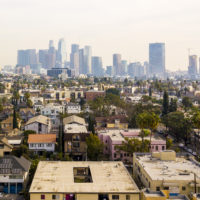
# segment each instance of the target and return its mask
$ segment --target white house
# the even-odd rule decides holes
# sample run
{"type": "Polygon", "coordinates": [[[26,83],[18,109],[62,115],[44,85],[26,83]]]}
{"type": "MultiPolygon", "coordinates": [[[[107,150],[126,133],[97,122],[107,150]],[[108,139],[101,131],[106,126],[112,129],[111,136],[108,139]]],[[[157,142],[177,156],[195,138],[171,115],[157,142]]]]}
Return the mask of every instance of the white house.
{"type": "Polygon", "coordinates": [[[66,104],[66,112],[70,114],[79,114],[81,111],[81,107],[78,103],[74,103],[70,102],[66,104]]]}
{"type": "Polygon", "coordinates": [[[51,122],[50,118],[49,118],[45,116],[40,115],[35,117],[34,117],[29,120],[25,125],[25,130],[32,130],[39,134],[40,133],[45,134],[50,133],[51,129],[51,122]]]}
{"type": "Polygon", "coordinates": [[[55,150],[56,138],[56,134],[29,134],[28,140],[29,150],[32,150],[38,152],[46,151],[50,152],[54,152],[55,150]]]}
{"type": "Polygon", "coordinates": [[[41,108],[41,114],[49,118],[50,118],[52,126],[52,132],[56,133],[57,131],[58,133],[60,122],[60,113],[64,113],[65,111],[65,106],[63,105],[61,105],[57,103],[50,103],[41,108]]]}

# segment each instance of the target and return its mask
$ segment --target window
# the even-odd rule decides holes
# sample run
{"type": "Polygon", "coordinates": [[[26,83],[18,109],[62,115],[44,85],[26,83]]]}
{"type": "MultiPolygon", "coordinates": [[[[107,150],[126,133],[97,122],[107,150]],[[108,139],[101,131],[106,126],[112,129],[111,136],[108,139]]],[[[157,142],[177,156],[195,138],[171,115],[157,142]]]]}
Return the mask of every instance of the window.
{"type": "Polygon", "coordinates": [[[119,200],[119,195],[112,195],[112,199],[115,200],[119,200]]]}
{"type": "Polygon", "coordinates": [[[59,199],[59,195],[52,195],[52,200],[56,200],[59,199]]]}
{"type": "Polygon", "coordinates": [[[162,150],[165,150],[165,146],[162,146],[162,150]]]}
{"type": "Polygon", "coordinates": [[[184,186],[182,186],[182,191],[185,191],[186,189],[186,187],[184,186]]]}
{"type": "Polygon", "coordinates": [[[160,187],[156,187],[156,191],[160,191],[160,187]]]}
{"type": "Polygon", "coordinates": [[[130,195],[126,195],[126,200],[130,200],[130,195]]]}
{"type": "Polygon", "coordinates": [[[41,195],[41,200],[45,199],[45,195],[41,195]]]}
{"type": "Polygon", "coordinates": [[[158,151],[158,146],[156,146],[156,151],[158,151]]]}
{"type": "Polygon", "coordinates": [[[118,157],[117,156],[115,152],[114,154],[114,158],[118,157]]]}
{"type": "Polygon", "coordinates": [[[4,144],[0,144],[0,149],[3,149],[4,148],[4,144]]]}
{"type": "Polygon", "coordinates": [[[169,190],[169,187],[164,187],[164,190],[169,190]]]}
{"type": "Polygon", "coordinates": [[[52,144],[49,143],[45,146],[49,147],[52,147],[52,144]]]}

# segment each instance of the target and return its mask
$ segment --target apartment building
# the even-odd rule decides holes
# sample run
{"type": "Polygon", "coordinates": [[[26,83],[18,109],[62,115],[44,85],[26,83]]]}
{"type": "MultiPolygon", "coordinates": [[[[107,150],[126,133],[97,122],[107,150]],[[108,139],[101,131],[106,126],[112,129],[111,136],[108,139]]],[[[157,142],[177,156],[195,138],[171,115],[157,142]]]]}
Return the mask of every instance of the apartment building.
{"type": "Polygon", "coordinates": [[[179,194],[188,195],[192,192],[195,192],[195,186],[197,192],[200,192],[200,180],[199,176],[200,172],[200,164],[191,157],[186,157],[186,155],[177,154],[173,151],[165,151],[161,152],[155,152],[151,154],[149,153],[135,153],[133,157],[133,173],[136,179],[142,182],[145,188],[150,188],[152,191],[169,190],[171,195],[177,195],[179,194]]]}
{"type": "Polygon", "coordinates": [[[51,161],[40,161],[35,174],[29,193],[30,193],[30,200],[43,200],[41,199],[50,200],[116,200],[139,200],[140,192],[137,186],[122,162],[103,162],[105,161],[97,162],[73,162],[51,161]]]}

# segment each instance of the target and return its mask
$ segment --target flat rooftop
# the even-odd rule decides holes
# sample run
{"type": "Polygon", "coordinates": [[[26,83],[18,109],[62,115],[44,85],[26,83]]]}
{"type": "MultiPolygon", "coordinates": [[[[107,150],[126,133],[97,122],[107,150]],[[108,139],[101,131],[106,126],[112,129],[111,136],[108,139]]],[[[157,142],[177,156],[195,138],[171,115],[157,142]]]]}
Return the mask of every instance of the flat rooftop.
{"type": "Polygon", "coordinates": [[[88,133],[87,130],[86,126],[77,124],[66,124],[64,127],[64,131],[66,134],[69,133],[88,133]]]}
{"type": "MultiPolygon", "coordinates": [[[[194,162],[190,160],[188,160],[183,157],[176,157],[176,161],[167,161],[161,160],[157,158],[152,157],[151,154],[147,154],[139,155],[135,154],[138,161],[151,178],[153,180],[181,180],[179,181],[185,180],[189,180],[193,181],[194,179],[194,174],[195,172],[198,176],[200,173],[200,164],[198,165],[194,162]]],[[[197,182],[200,182],[200,180],[197,179],[197,182]]]]}
{"type": "Polygon", "coordinates": [[[139,193],[139,189],[126,169],[122,162],[115,162],[111,161],[103,162],[105,161],[93,162],[86,162],[88,161],[83,162],[59,161],[40,161],[37,168],[31,187],[29,193],[46,193],[50,192],[57,193],[139,193]],[[91,172],[92,182],[78,183],[74,181],[74,168],[79,168],[77,167],[84,168],[89,168],[91,172]]]}

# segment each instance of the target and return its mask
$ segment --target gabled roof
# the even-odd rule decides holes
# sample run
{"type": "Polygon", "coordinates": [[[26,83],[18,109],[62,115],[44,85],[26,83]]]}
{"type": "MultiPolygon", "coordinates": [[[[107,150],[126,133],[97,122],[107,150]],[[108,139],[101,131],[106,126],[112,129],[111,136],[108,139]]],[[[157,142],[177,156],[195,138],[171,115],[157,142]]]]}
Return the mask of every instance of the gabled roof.
{"type": "Polygon", "coordinates": [[[0,142],[1,142],[5,145],[12,149],[13,147],[13,146],[9,144],[7,138],[3,137],[1,139],[0,137],[0,142]]]}
{"type": "MultiPolygon", "coordinates": [[[[22,156],[19,158],[12,155],[7,155],[9,156],[5,156],[1,158],[0,157],[0,173],[3,173],[3,171],[1,171],[2,168],[2,170],[5,169],[9,169],[7,174],[12,174],[12,173],[16,174],[16,172],[12,172],[13,169],[20,169],[20,170],[28,172],[30,168],[31,164],[31,162],[30,161],[26,159],[22,156]]],[[[19,170],[17,174],[20,174],[21,173],[19,170]]]]}
{"type": "Polygon", "coordinates": [[[48,121],[50,121],[50,119],[48,117],[41,115],[34,117],[29,120],[26,124],[27,125],[37,122],[40,123],[47,125],[49,125],[48,121]]]}
{"type": "Polygon", "coordinates": [[[85,119],[77,116],[76,115],[72,115],[72,116],[67,117],[63,119],[63,125],[76,123],[82,125],[86,125],[85,119]]]}
{"type": "Polygon", "coordinates": [[[28,141],[28,143],[56,143],[56,134],[29,134],[28,141]]]}

